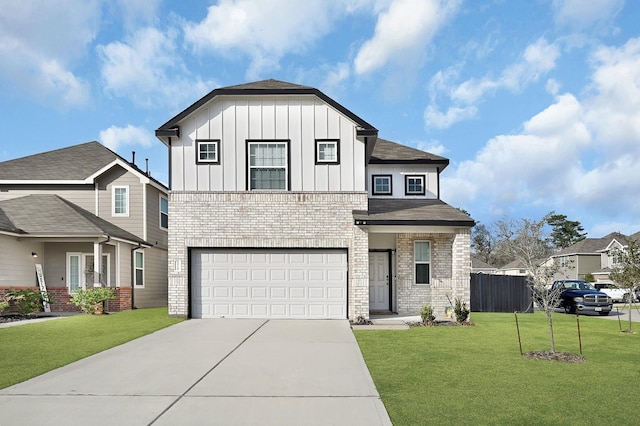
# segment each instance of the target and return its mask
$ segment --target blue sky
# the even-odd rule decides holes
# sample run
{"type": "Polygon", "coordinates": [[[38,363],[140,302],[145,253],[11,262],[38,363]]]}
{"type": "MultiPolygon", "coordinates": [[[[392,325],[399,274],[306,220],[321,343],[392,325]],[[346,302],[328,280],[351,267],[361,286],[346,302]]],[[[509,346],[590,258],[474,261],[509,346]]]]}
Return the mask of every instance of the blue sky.
{"type": "Polygon", "coordinates": [[[3,129],[0,162],[97,139],[127,159],[136,150],[136,162],[141,168],[148,157],[152,176],[167,183],[167,149],[154,136],[155,129],[211,90],[220,87],[271,78],[316,87],[379,129],[379,136],[450,158],[450,165],[441,176],[441,199],[466,211],[486,225],[505,217],[538,219],[551,210],[581,222],[592,238],[616,231],[629,234],[640,231],[640,4],[634,0],[302,0],[230,0],[210,1],[110,0],[9,0],[0,11],[0,115],[3,129]]]}

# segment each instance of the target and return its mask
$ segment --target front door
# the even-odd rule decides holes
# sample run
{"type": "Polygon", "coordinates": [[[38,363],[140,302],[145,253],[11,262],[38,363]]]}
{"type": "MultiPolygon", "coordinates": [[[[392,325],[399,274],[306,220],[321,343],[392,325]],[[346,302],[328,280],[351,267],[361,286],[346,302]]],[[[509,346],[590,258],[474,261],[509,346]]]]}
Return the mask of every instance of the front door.
{"type": "Polygon", "coordinates": [[[389,252],[369,252],[369,297],[370,301],[369,308],[370,311],[382,310],[386,311],[390,310],[389,261],[389,252]]]}

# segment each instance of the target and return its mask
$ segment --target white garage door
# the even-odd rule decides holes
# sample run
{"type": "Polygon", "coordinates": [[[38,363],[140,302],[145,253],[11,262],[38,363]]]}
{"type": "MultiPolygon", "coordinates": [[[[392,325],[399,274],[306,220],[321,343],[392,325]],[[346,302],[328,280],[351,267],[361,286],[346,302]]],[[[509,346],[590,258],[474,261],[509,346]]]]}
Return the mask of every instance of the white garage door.
{"type": "Polygon", "coordinates": [[[274,250],[268,249],[218,250],[192,250],[191,299],[191,313],[194,318],[228,317],[233,318],[302,318],[347,319],[347,250],[274,250]]]}

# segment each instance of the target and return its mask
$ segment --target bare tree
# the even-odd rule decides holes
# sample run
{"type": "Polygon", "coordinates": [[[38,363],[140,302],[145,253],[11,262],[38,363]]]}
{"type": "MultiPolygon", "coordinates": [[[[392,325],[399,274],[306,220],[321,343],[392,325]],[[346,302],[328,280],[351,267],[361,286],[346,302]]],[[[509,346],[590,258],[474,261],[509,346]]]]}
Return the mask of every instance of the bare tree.
{"type": "Polygon", "coordinates": [[[640,281],[640,240],[635,240],[627,239],[627,244],[625,249],[614,249],[611,253],[615,260],[613,271],[610,275],[611,279],[616,282],[622,287],[628,290],[629,312],[628,319],[629,325],[628,332],[632,332],[631,301],[632,303],[634,292],[634,288],[640,281]]]}
{"type": "Polygon", "coordinates": [[[555,277],[563,268],[559,263],[548,259],[553,250],[549,243],[549,235],[546,227],[547,223],[546,217],[538,221],[526,219],[512,220],[501,220],[496,223],[497,233],[503,243],[501,249],[505,251],[507,255],[521,262],[527,272],[527,279],[539,309],[545,313],[548,323],[550,343],[550,352],[555,354],[555,346],[552,315],[560,300],[560,290],[552,290],[551,287],[555,277]]]}

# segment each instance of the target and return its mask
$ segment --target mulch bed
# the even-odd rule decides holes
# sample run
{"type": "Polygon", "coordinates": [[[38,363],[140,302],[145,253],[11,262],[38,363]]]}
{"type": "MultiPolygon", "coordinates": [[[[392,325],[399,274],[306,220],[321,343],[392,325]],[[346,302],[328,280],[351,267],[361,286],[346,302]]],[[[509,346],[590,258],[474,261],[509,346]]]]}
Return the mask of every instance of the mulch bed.
{"type": "Polygon", "coordinates": [[[32,315],[12,314],[8,314],[6,315],[0,315],[0,323],[6,323],[35,319],[39,317],[32,315]]]}
{"type": "Polygon", "coordinates": [[[426,324],[422,322],[414,322],[408,323],[409,326],[414,327],[422,327],[443,326],[474,326],[473,322],[466,321],[463,323],[459,323],[454,321],[446,320],[437,320],[426,324]]]}
{"type": "Polygon", "coordinates": [[[585,358],[577,354],[564,352],[557,352],[553,353],[548,351],[535,351],[533,352],[528,352],[523,354],[523,356],[529,359],[545,360],[550,361],[557,361],[573,363],[581,363],[586,362],[585,358]]]}

